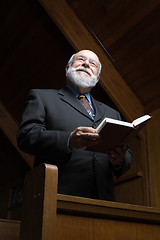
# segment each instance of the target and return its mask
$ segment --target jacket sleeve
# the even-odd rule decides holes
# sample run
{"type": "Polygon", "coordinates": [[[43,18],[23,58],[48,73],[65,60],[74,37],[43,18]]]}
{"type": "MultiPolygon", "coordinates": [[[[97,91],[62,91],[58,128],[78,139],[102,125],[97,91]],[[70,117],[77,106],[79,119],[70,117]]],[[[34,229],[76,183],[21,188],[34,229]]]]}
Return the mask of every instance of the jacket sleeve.
{"type": "Polygon", "coordinates": [[[44,155],[45,156],[53,154],[64,155],[68,153],[68,149],[67,142],[70,135],[70,132],[65,131],[53,130],[48,130],[45,123],[46,115],[46,110],[42,100],[38,91],[39,90],[31,90],[28,96],[27,104],[24,112],[22,116],[22,120],[17,133],[17,142],[20,149],[25,152],[35,155],[40,156],[44,155]]]}
{"type": "Polygon", "coordinates": [[[130,170],[130,168],[132,164],[132,154],[129,148],[128,148],[126,152],[125,156],[121,164],[117,166],[111,165],[112,170],[114,174],[117,178],[124,174],[129,168],[130,170]]]}

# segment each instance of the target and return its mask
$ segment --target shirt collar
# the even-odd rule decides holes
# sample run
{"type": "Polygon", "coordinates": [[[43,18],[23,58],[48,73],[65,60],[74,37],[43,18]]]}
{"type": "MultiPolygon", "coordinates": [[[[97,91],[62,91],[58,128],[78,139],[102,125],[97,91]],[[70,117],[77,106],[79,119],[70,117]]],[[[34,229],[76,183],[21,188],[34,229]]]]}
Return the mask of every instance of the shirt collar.
{"type": "MultiPolygon", "coordinates": [[[[78,97],[80,94],[78,91],[71,86],[67,84],[66,86],[78,99],[78,97]]],[[[82,95],[85,95],[89,102],[90,104],[91,102],[91,98],[90,93],[86,93],[82,95]]]]}

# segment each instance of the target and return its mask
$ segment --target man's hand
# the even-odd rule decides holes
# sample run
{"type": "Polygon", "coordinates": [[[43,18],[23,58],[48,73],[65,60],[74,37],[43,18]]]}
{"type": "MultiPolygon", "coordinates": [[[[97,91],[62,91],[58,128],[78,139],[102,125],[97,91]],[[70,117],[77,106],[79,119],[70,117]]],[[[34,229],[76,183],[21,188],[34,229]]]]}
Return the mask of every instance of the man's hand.
{"type": "Polygon", "coordinates": [[[93,145],[99,141],[100,141],[100,137],[99,135],[94,128],[90,127],[78,127],[72,132],[71,132],[70,136],[69,147],[71,151],[74,148],[85,148],[89,146],[93,145]]]}
{"type": "Polygon", "coordinates": [[[125,154],[127,150],[127,144],[123,144],[122,146],[118,147],[114,150],[113,150],[108,153],[109,159],[112,165],[117,165],[121,164],[125,156],[125,154]]]}

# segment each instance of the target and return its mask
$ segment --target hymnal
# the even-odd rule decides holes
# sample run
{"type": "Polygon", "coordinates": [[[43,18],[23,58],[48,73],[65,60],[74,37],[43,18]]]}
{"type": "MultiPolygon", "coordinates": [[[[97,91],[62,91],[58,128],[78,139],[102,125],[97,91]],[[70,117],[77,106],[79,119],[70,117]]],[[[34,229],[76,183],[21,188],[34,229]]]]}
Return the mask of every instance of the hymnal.
{"type": "Polygon", "coordinates": [[[97,128],[96,129],[97,133],[99,133],[101,137],[101,141],[94,145],[86,148],[86,150],[97,152],[106,153],[112,150],[121,145],[128,140],[131,136],[135,135],[139,134],[138,133],[145,125],[151,118],[151,116],[147,115],[145,115],[141,117],[136,119],[131,123],[119,120],[108,118],[104,118],[97,128]]]}

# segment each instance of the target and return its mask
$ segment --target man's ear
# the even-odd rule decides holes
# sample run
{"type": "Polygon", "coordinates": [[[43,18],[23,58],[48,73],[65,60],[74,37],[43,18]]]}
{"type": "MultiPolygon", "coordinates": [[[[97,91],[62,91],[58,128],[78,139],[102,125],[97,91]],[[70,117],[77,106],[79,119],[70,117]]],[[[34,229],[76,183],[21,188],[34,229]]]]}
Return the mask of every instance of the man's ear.
{"type": "Polygon", "coordinates": [[[66,74],[67,73],[69,66],[67,63],[65,70],[66,70],[66,74]]]}
{"type": "Polygon", "coordinates": [[[100,74],[97,78],[97,82],[99,82],[100,78],[100,74]]]}

